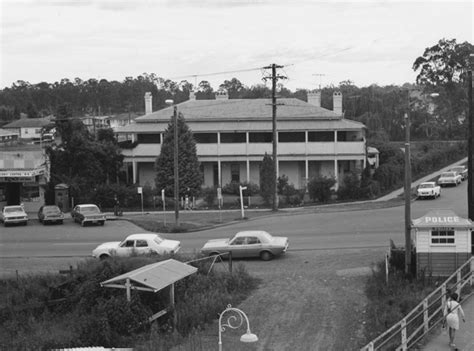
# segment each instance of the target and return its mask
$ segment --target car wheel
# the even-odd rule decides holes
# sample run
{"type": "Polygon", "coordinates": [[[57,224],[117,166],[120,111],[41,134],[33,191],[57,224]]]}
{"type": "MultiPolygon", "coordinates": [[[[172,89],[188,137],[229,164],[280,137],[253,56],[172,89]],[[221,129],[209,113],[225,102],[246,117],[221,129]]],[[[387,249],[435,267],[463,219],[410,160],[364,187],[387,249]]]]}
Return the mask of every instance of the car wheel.
{"type": "Polygon", "coordinates": [[[211,252],[209,255],[209,257],[220,255],[218,252],[211,252]]]}
{"type": "Polygon", "coordinates": [[[28,222],[26,221],[22,224],[25,226],[27,226],[28,222]]]}
{"type": "Polygon", "coordinates": [[[101,221],[99,222],[100,226],[104,226],[105,222],[106,221],[101,221]]]}
{"type": "Polygon", "coordinates": [[[103,254],[99,256],[100,261],[101,260],[105,260],[110,258],[110,256],[106,254],[103,254]]]}
{"type": "Polygon", "coordinates": [[[268,261],[272,259],[273,257],[273,255],[268,251],[264,251],[260,253],[260,258],[265,261],[268,261]]]}
{"type": "Polygon", "coordinates": [[[61,221],[60,219],[59,224],[63,224],[64,223],[62,219],[61,221]]]}

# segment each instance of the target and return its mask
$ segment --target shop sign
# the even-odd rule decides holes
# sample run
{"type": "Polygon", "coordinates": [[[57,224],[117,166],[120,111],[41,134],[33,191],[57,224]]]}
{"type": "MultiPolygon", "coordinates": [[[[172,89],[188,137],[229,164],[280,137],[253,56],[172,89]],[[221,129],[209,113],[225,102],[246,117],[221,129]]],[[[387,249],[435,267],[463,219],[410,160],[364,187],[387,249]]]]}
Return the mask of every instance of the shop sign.
{"type": "Polygon", "coordinates": [[[35,180],[35,178],[33,177],[19,176],[17,177],[0,177],[0,182],[34,182],[35,180]]]}

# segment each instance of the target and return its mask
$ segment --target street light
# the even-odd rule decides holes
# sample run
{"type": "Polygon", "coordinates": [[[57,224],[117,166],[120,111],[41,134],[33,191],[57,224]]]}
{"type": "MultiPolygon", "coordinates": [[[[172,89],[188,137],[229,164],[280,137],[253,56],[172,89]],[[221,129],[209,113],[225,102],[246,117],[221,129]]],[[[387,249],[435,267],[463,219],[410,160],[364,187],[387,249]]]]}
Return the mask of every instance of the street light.
{"type": "Polygon", "coordinates": [[[244,343],[253,343],[258,341],[258,337],[250,331],[249,321],[247,316],[241,309],[234,308],[229,304],[225,310],[220,314],[219,321],[219,341],[218,343],[219,347],[219,351],[222,351],[222,338],[221,334],[224,332],[226,327],[233,329],[238,329],[243,325],[244,319],[247,325],[247,329],[246,333],[241,336],[240,341],[244,343]],[[225,323],[222,323],[223,316],[227,313],[231,314],[230,315],[225,323]]]}
{"type": "MultiPolygon", "coordinates": [[[[410,107],[410,90],[407,90],[407,111],[404,116],[405,122],[405,181],[404,186],[405,208],[405,273],[407,274],[411,273],[411,253],[412,249],[411,244],[411,167],[410,158],[411,160],[410,151],[410,113],[409,115],[410,107]]],[[[439,96],[439,93],[432,93],[427,96],[434,97],[439,96]]]]}
{"type": "MultiPolygon", "coordinates": [[[[178,116],[177,107],[178,106],[174,105],[173,119],[174,123],[174,198],[175,220],[175,225],[179,227],[179,183],[178,160],[178,116]]],[[[171,106],[175,103],[171,98],[164,101],[167,105],[171,106]]]]}

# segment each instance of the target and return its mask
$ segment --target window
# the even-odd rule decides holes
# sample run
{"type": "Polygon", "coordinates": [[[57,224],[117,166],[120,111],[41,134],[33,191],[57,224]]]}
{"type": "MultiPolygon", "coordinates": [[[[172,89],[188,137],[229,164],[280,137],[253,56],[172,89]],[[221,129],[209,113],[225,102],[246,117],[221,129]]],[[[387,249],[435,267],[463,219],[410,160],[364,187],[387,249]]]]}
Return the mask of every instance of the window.
{"type": "Polygon", "coordinates": [[[243,237],[239,237],[237,238],[233,241],[231,245],[241,245],[245,244],[245,239],[247,238],[243,237]]]}
{"type": "Polygon", "coordinates": [[[134,240],[128,240],[121,246],[126,247],[134,247],[134,240]]]}
{"type": "Polygon", "coordinates": [[[308,132],[308,141],[311,142],[334,142],[334,132],[330,131],[322,131],[320,132],[308,132]]]}
{"type": "Polygon", "coordinates": [[[240,183],[240,165],[238,164],[231,164],[231,182],[235,182],[240,183]]]}
{"type": "Polygon", "coordinates": [[[248,237],[247,240],[247,244],[260,244],[260,240],[256,237],[248,237]]]}
{"type": "Polygon", "coordinates": [[[137,240],[136,243],[136,247],[148,247],[147,241],[145,240],[137,240]]]}
{"type": "Polygon", "coordinates": [[[348,141],[348,139],[347,132],[343,131],[338,131],[337,134],[337,140],[340,141],[348,141]]]}
{"type": "Polygon", "coordinates": [[[223,143],[246,143],[246,134],[244,133],[221,133],[220,136],[220,142],[223,143]]]}
{"type": "Polygon", "coordinates": [[[271,143],[273,139],[273,134],[269,132],[262,132],[258,133],[253,132],[249,133],[249,142],[252,143],[271,143]]]}
{"type": "Polygon", "coordinates": [[[137,142],[140,144],[160,144],[160,134],[137,134],[137,142]]]}
{"type": "Polygon", "coordinates": [[[210,143],[217,143],[217,133],[193,133],[194,138],[197,144],[198,143],[203,143],[201,144],[210,143]]]}
{"type": "Polygon", "coordinates": [[[455,243],[454,228],[433,228],[431,231],[431,243],[434,244],[453,244],[455,243]]]}
{"type": "Polygon", "coordinates": [[[288,142],[305,142],[305,133],[303,132],[280,132],[278,137],[278,141],[283,143],[288,142]]]}

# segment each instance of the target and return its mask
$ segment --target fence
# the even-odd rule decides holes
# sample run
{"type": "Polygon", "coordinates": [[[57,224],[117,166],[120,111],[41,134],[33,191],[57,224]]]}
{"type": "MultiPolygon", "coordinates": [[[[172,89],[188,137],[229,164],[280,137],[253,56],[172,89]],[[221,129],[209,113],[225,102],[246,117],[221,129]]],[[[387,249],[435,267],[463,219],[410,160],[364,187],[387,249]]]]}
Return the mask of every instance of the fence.
{"type": "MultiPolygon", "coordinates": [[[[461,292],[466,285],[474,285],[474,256],[471,259],[467,261],[460,267],[438,288],[430,294],[401,320],[375,339],[361,349],[361,351],[390,350],[405,351],[412,347],[430,331],[436,327],[443,319],[444,308],[446,301],[447,294],[450,292],[456,292],[458,296],[462,296],[461,292]]],[[[465,299],[470,297],[473,293],[469,292],[465,299]]]]}

